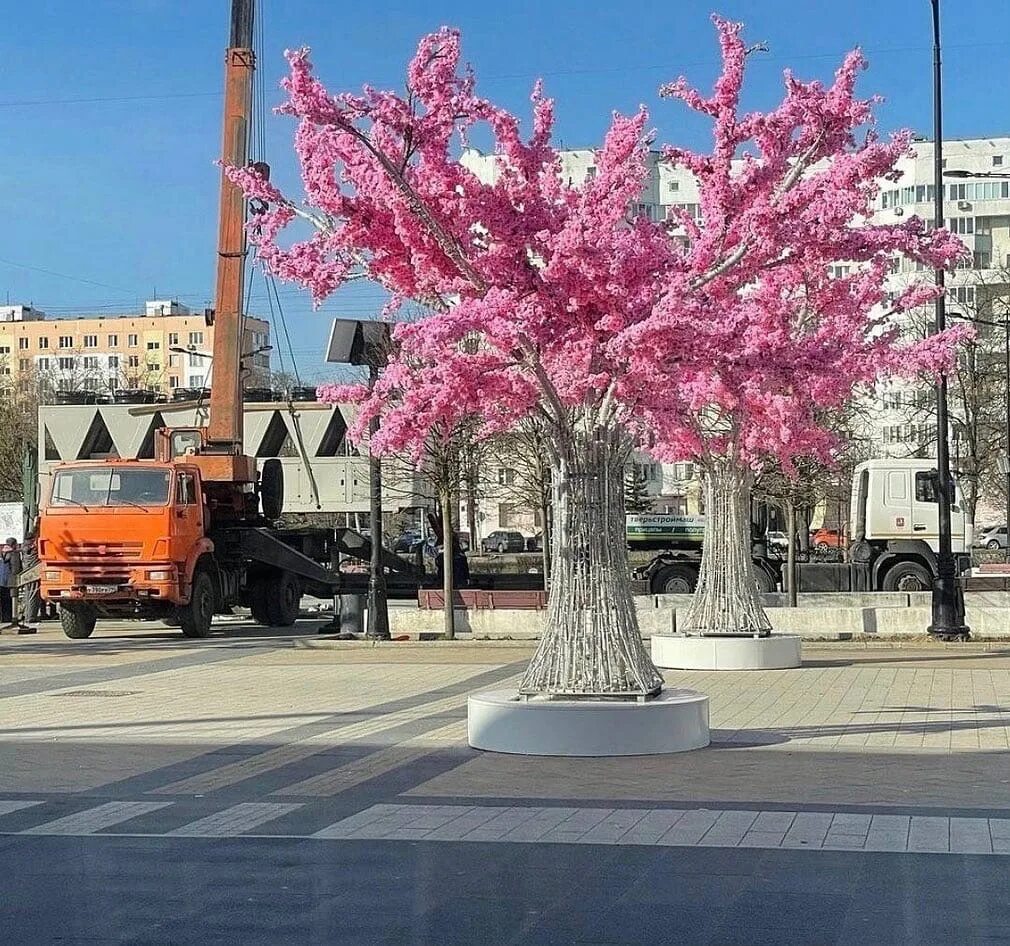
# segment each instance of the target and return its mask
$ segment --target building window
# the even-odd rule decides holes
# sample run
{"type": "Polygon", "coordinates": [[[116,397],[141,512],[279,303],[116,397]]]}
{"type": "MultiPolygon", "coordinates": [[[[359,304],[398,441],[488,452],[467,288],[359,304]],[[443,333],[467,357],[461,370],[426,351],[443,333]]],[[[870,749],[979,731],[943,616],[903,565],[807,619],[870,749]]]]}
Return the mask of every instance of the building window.
{"type": "Polygon", "coordinates": [[[161,367],[160,363],[154,362],[148,364],[148,370],[152,372],[161,372],[161,367]]]}
{"type": "Polygon", "coordinates": [[[515,507],[511,504],[507,503],[500,503],[498,506],[498,522],[499,528],[511,528],[515,527],[516,513],[515,507]]]}
{"type": "Polygon", "coordinates": [[[138,347],[138,335],[134,334],[128,334],[128,347],[133,348],[138,347]]]}
{"type": "Polygon", "coordinates": [[[135,355],[128,355],[128,367],[133,368],[139,368],[139,356],[135,355]]]}
{"type": "Polygon", "coordinates": [[[29,339],[26,337],[20,337],[19,340],[19,350],[27,350],[29,347],[29,339]]]}
{"type": "Polygon", "coordinates": [[[191,387],[202,387],[204,383],[204,374],[191,374],[188,379],[188,385],[191,387]]]}
{"type": "Polygon", "coordinates": [[[119,344],[118,339],[118,334],[109,334],[107,337],[108,345],[111,347],[118,347],[119,344]]]}
{"type": "Polygon", "coordinates": [[[58,365],[61,370],[72,370],[74,367],[74,357],[60,357],[58,360],[58,365]]]}
{"type": "Polygon", "coordinates": [[[196,331],[194,332],[190,332],[188,337],[190,345],[203,345],[203,331],[196,331]]]}
{"type": "Polygon", "coordinates": [[[501,467],[497,472],[499,485],[513,485],[516,477],[516,472],[514,469],[501,467]]]}
{"type": "Polygon", "coordinates": [[[119,386],[119,380],[114,376],[107,379],[107,385],[110,390],[113,391],[117,390],[119,386]]]}
{"type": "Polygon", "coordinates": [[[169,376],[169,388],[175,388],[179,386],[179,378],[176,376],[169,376]]]}
{"type": "Polygon", "coordinates": [[[119,355],[109,355],[107,363],[109,369],[119,369],[119,355]]]}
{"type": "Polygon", "coordinates": [[[1003,155],[994,155],[992,158],[992,166],[1002,166],[1004,162],[1003,155]]]}
{"type": "Polygon", "coordinates": [[[177,354],[170,354],[169,359],[169,367],[172,368],[180,366],[180,356],[177,354]]]}
{"type": "Polygon", "coordinates": [[[671,192],[678,192],[680,187],[679,181],[669,181],[668,184],[668,190],[671,192]]]}
{"type": "Polygon", "coordinates": [[[73,336],[59,336],[59,347],[63,349],[72,348],[73,346],[73,336]]]}
{"type": "Polygon", "coordinates": [[[98,347],[98,335],[85,335],[83,338],[83,347],[88,348],[94,348],[98,347]]]}
{"type": "Polygon", "coordinates": [[[160,341],[148,341],[146,345],[148,351],[154,351],[160,349],[160,341]]]}
{"type": "Polygon", "coordinates": [[[83,359],[83,367],[86,369],[98,369],[98,356],[85,356],[83,359]]]}
{"type": "Polygon", "coordinates": [[[41,349],[49,349],[49,339],[46,337],[40,337],[38,341],[38,347],[41,349]]]}
{"type": "Polygon", "coordinates": [[[178,333],[168,333],[168,344],[171,346],[175,346],[179,344],[179,338],[178,333]]]}
{"type": "Polygon", "coordinates": [[[29,359],[23,358],[19,360],[19,371],[26,371],[30,369],[31,365],[31,360],[29,359]]]}
{"type": "Polygon", "coordinates": [[[43,370],[48,370],[50,367],[50,359],[47,357],[39,357],[36,362],[38,369],[43,370]]]}
{"type": "Polygon", "coordinates": [[[193,367],[201,367],[203,363],[203,357],[197,354],[190,354],[188,357],[188,366],[192,368],[193,367]]]}
{"type": "Polygon", "coordinates": [[[10,354],[10,346],[0,346],[0,355],[10,354]]]}

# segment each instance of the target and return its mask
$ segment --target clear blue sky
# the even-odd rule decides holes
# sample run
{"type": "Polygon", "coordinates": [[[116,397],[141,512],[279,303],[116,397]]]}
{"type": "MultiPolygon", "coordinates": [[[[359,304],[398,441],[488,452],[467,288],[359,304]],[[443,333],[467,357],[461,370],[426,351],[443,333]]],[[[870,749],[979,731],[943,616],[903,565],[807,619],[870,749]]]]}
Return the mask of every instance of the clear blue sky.
{"type": "MultiPolygon", "coordinates": [[[[212,295],[216,225],[222,51],[227,39],[228,0],[38,0],[31,4],[5,0],[0,56],[5,65],[0,94],[0,198],[5,225],[0,232],[0,300],[31,302],[55,314],[84,311],[126,312],[146,297],[177,297],[194,306],[208,305],[212,295]]],[[[574,0],[500,0],[494,3],[464,3],[457,0],[342,2],[262,0],[265,46],[260,64],[273,103],[286,47],[311,44],[319,73],[332,89],[401,86],[404,64],[421,34],[444,23],[463,29],[465,51],[484,93],[525,115],[530,84],[539,75],[558,104],[558,135],[568,147],[598,144],[612,109],[629,111],[646,102],[662,139],[704,147],[707,128],[675,104],[657,102],[656,87],[682,72],[706,86],[714,78],[719,60],[709,17],[712,10],[746,22],[748,39],[767,42],[770,51],[751,60],[747,106],[766,107],[777,101],[784,66],[804,77],[828,77],[846,48],[861,44],[871,60],[861,88],[887,97],[879,112],[882,128],[908,127],[928,134],[931,128],[929,0],[665,0],[591,4],[574,0]]],[[[1010,51],[1010,3],[987,0],[944,0],[946,135],[968,137],[1010,133],[1005,87],[1010,51]]],[[[374,311],[378,292],[358,286],[314,313],[299,289],[281,287],[299,364],[308,376],[326,372],[319,355],[331,315],[365,316],[374,311]]],[[[291,182],[290,119],[269,117],[267,155],[279,180],[291,182]]],[[[256,277],[252,308],[266,314],[263,281],[256,277]]]]}

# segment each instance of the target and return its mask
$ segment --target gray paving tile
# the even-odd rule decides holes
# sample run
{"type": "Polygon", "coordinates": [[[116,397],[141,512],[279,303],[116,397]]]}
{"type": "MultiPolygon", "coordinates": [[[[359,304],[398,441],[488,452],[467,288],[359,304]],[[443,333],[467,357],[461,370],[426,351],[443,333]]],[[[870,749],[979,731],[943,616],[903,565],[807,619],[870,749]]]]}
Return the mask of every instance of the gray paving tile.
{"type": "Polygon", "coordinates": [[[696,809],[687,811],[656,843],[663,845],[696,845],[714,825],[722,812],[717,810],[709,810],[696,809]]]}
{"type": "Polygon", "coordinates": [[[785,831],[762,832],[751,830],[741,840],[737,846],[742,847],[773,848],[779,848],[784,840],[785,831]]]}
{"type": "Polygon", "coordinates": [[[781,846],[787,848],[819,848],[823,842],[834,816],[830,813],[816,812],[799,812],[783,838],[781,846]]]}
{"type": "Polygon", "coordinates": [[[890,851],[895,852],[907,850],[910,821],[909,816],[881,815],[873,815],[864,848],[868,851],[890,851]]]}
{"type": "Polygon", "coordinates": [[[62,835],[75,836],[92,834],[156,810],[170,806],[172,802],[128,802],[114,801],[29,828],[20,833],[34,835],[62,835]]]}
{"type": "Polygon", "coordinates": [[[952,817],[950,821],[950,853],[976,853],[985,854],[992,853],[993,849],[988,819],[983,819],[952,817]]]}
{"type": "Polygon", "coordinates": [[[244,833],[301,807],[300,803],[240,803],[167,832],[168,836],[191,837],[230,837],[244,833]]]}
{"type": "Polygon", "coordinates": [[[701,838],[698,843],[702,846],[736,846],[751,828],[760,813],[756,811],[732,810],[722,812],[712,826],[701,838]]]}
{"type": "Polygon", "coordinates": [[[912,816],[908,840],[908,850],[918,852],[940,852],[944,853],[950,851],[950,828],[949,819],[944,817],[920,816],[912,816]]]}

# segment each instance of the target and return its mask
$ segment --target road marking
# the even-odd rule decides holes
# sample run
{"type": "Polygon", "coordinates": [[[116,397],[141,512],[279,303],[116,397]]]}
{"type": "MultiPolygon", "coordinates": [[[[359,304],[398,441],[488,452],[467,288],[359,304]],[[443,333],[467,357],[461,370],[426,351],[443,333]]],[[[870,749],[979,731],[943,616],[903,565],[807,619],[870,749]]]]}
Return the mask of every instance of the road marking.
{"type": "Polygon", "coordinates": [[[454,744],[465,741],[467,721],[463,719],[420,735],[396,745],[383,749],[275,791],[271,795],[289,795],[321,797],[334,795],[409,764],[454,744]]]}
{"type": "Polygon", "coordinates": [[[155,810],[170,806],[172,802],[109,802],[96,807],[57,819],[25,830],[17,833],[35,835],[70,835],[75,836],[88,835],[155,810]]]}
{"type": "Polygon", "coordinates": [[[422,718],[453,710],[464,710],[467,694],[460,694],[411,707],[371,719],[346,723],[307,737],[151,790],[148,794],[205,794],[306,759],[326,749],[370,736],[422,718]]]}
{"type": "Polygon", "coordinates": [[[239,835],[301,807],[299,803],[240,803],[167,832],[167,836],[182,837],[230,837],[239,835]]]}

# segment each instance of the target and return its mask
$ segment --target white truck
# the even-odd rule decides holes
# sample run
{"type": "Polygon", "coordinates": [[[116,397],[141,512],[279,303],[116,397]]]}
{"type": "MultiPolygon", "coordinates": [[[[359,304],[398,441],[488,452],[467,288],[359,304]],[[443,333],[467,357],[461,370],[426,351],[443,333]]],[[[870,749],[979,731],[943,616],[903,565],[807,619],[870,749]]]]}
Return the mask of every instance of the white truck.
{"type": "MultiPolygon", "coordinates": [[[[852,484],[849,562],[799,562],[798,591],[928,591],[937,573],[938,534],[937,477],[935,462],[928,459],[873,459],[855,467],[852,484]]],[[[634,577],[647,582],[650,593],[691,593],[697,584],[704,530],[704,518],[688,516],[633,516],[628,519],[628,542],[631,549],[662,549],[647,565],[635,570],[634,577]]],[[[756,528],[752,551],[755,581],[762,592],[780,588],[784,563],[780,555],[770,555],[764,540],[764,527],[756,528]]],[[[952,548],[959,573],[969,570],[973,528],[965,515],[959,487],[955,484],[955,499],[951,509],[952,548]]]]}

